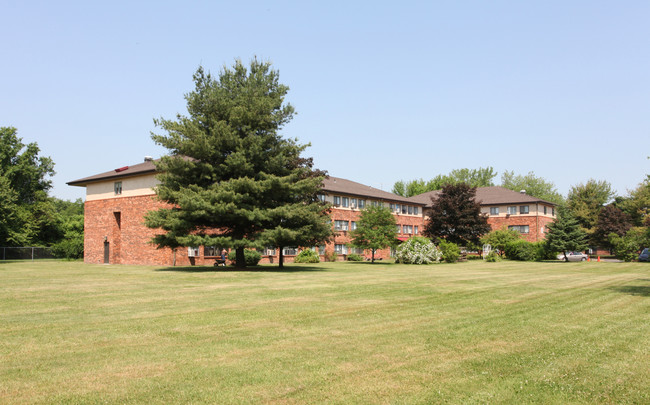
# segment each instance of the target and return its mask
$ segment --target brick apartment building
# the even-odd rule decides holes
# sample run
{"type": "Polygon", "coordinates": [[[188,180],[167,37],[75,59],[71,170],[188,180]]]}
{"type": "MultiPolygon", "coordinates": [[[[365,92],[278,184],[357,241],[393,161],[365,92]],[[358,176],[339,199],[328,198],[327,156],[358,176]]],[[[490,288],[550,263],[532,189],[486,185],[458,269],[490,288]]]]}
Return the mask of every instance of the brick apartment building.
{"type": "MultiPolygon", "coordinates": [[[[198,265],[213,264],[221,248],[204,246],[172,249],[167,248],[157,249],[150,241],[157,231],[146,227],[144,223],[144,216],[149,211],[164,207],[165,203],[156,200],[154,189],[158,182],[153,161],[146,157],[144,162],[69,182],[71,186],[86,187],[84,261],[88,263],[104,263],[150,265],[198,265]]],[[[382,205],[388,207],[396,218],[399,240],[405,240],[422,232],[427,213],[431,206],[431,197],[435,198],[437,191],[407,198],[341,178],[330,177],[324,181],[320,198],[332,204],[331,219],[335,234],[334,239],[326,245],[315,247],[321,256],[327,251],[335,252],[340,260],[353,253],[369,256],[370,252],[365,252],[349,248],[349,232],[355,228],[362,209],[371,205],[382,205]]],[[[520,231],[530,242],[543,239],[547,224],[554,220],[555,212],[554,204],[500,187],[487,187],[477,189],[477,200],[481,201],[482,211],[489,215],[488,222],[496,229],[506,226],[520,231]]],[[[279,253],[273,246],[263,251],[262,263],[277,262],[279,253]]],[[[286,262],[291,262],[298,251],[298,247],[286,247],[283,252],[286,262]]],[[[376,252],[375,258],[383,259],[390,257],[390,248],[376,252]]]]}

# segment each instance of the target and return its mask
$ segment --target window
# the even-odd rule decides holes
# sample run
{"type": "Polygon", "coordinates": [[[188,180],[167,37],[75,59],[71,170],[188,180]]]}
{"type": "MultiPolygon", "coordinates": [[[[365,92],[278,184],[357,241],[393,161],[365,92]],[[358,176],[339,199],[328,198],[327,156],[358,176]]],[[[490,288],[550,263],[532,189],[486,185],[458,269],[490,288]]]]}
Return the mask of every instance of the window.
{"type": "Polygon", "coordinates": [[[346,245],[342,244],[335,244],[335,253],[340,254],[346,254],[348,253],[348,249],[346,245]]]}
{"type": "Polygon", "coordinates": [[[417,235],[419,234],[419,229],[417,225],[415,226],[414,227],[414,234],[417,235]]]}
{"type": "Polygon", "coordinates": [[[517,213],[517,207],[515,206],[511,206],[507,207],[507,214],[512,215],[516,215],[517,213]]]}
{"type": "Polygon", "coordinates": [[[413,214],[413,206],[408,206],[408,214],[411,215],[413,214]]]}
{"type": "Polygon", "coordinates": [[[318,247],[318,251],[319,255],[324,255],[325,253],[325,247],[327,246],[323,245],[319,245],[318,247]]]}
{"type": "Polygon", "coordinates": [[[413,232],[413,227],[410,225],[404,225],[403,228],[403,233],[406,234],[412,234],[413,232]]]}
{"type": "Polygon", "coordinates": [[[359,209],[363,209],[365,208],[365,204],[366,204],[365,200],[361,199],[358,199],[358,207],[359,209]]]}
{"type": "Polygon", "coordinates": [[[270,256],[274,256],[276,255],[276,251],[275,247],[267,247],[266,250],[266,255],[270,256]]]}
{"type": "Polygon", "coordinates": [[[396,225],[396,230],[398,234],[401,233],[401,225],[396,225]]]}
{"type": "Polygon", "coordinates": [[[114,191],[115,195],[121,195],[122,193],[122,182],[120,181],[114,183],[114,191]]]}
{"type": "Polygon", "coordinates": [[[362,248],[352,248],[350,249],[351,253],[361,255],[365,254],[364,253],[364,249],[362,248]]]}
{"type": "Polygon", "coordinates": [[[340,220],[335,220],[334,222],[334,226],[335,230],[340,231],[348,231],[348,221],[340,220]]]}
{"type": "Polygon", "coordinates": [[[543,212],[545,216],[547,213],[547,206],[543,206],[543,212]]]}
{"type": "Polygon", "coordinates": [[[395,205],[394,203],[390,203],[389,206],[390,211],[393,212],[395,211],[395,205]]]}
{"type": "Polygon", "coordinates": [[[529,225],[512,225],[507,227],[510,230],[514,230],[520,233],[524,234],[528,234],[529,232],[529,225]]]}
{"type": "Polygon", "coordinates": [[[289,256],[298,254],[297,253],[297,248],[295,247],[287,247],[283,248],[283,255],[289,255],[289,256]]]}
{"type": "Polygon", "coordinates": [[[520,206],[519,208],[520,214],[528,214],[529,212],[529,206],[527,205],[523,206],[520,206]]]}
{"type": "Polygon", "coordinates": [[[552,216],[555,216],[555,209],[553,206],[552,211],[552,216]]]}
{"type": "Polygon", "coordinates": [[[338,206],[337,207],[341,205],[341,197],[339,196],[334,196],[333,201],[334,199],[334,206],[338,206]]]}
{"type": "Polygon", "coordinates": [[[408,207],[406,205],[402,204],[402,214],[407,214],[407,209],[408,207]]]}
{"type": "Polygon", "coordinates": [[[188,257],[198,257],[199,255],[199,247],[188,247],[188,257]]]}
{"type": "Polygon", "coordinates": [[[351,198],[350,203],[350,205],[352,209],[356,209],[357,207],[357,199],[355,198],[351,198]]]}
{"type": "Polygon", "coordinates": [[[351,221],[351,228],[349,229],[354,230],[358,229],[357,228],[357,222],[355,221],[351,221]]]}
{"type": "Polygon", "coordinates": [[[204,249],[204,256],[219,256],[220,254],[220,249],[217,248],[219,247],[213,246],[205,246],[204,249]]]}
{"type": "Polygon", "coordinates": [[[499,215],[499,207],[490,207],[490,215],[499,215]]]}
{"type": "Polygon", "coordinates": [[[416,205],[414,208],[413,206],[413,214],[415,215],[419,215],[419,209],[416,205]]]}
{"type": "Polygon", "coordinates": [[[343,197],[342,200],[342,207],[346,208],[349,207],[349,198],[347,197],[343,197]]]}
{"type": "Polygon", "coordinates": [[[318,199],[322,202],[325,202],[326,200],[326,196],[323,194],[319,194],[317,195],[318,199]]]}

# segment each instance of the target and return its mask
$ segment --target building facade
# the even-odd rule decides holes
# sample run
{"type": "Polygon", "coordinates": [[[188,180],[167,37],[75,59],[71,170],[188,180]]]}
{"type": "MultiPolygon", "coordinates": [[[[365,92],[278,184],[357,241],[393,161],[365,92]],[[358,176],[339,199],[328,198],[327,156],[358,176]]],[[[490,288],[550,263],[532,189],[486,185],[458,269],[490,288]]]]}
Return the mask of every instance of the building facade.
{"type": "MultiPolygon", "coordinates": [[[[169,205],[156,199],[155,188],[158,183],[155,167],[151,159],[146,158],[144,162],[73,181],[67,184],[86,188],[84,244],[84,261],[88,263],[100,263],[179,266],[194,265],[212,265],[222,251],[220,247],[201,246],[172,249],[166,248],[158,249],[151,242],[157,231],[144,226],[146,213],[169,205]]],[[[331,204],[331,221],[334,232],[334,239],[322,246],[308,247],[318,251],[322,260],[327,255],[343,261],[350,254],[355,253],[367,258],[371,255],[370,251],[357,250],[349,246],[350,232],[356,228],[362,210],[367,206],[380,205],[390,209],[396,219],[398,239],[404,240],[421,234],[436,191],[408,198],[348,180],[334,177],[324,179],[322,191],[318,198],[331,204]]],[[[494,230],[506,227],[520,231],[530,242],[544,239],[547,225],[555,219],[555,204],[500,187],[477,188],[476,199],[481,202],[481,209],[488,217],[488,222],[494,230]]],[[[279,253],[275,247],[269,247],[262,251],[262,263],[277,263],[279,253]]],[[[283,253],[285,262],[291,262],[302,247],[285,247],[283,253]]],[[[387,248],[376,252],[374,257],[380,260],[390,258],[391,251],[387,248]]]]}

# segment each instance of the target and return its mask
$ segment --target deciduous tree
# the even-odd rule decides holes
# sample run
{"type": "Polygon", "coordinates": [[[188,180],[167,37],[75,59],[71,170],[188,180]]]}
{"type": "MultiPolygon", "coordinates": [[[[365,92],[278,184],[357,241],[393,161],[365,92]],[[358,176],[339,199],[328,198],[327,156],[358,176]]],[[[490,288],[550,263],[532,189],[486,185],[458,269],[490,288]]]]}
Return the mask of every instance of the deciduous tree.
{"type": "Polygon", "coordinates": [[[632,223],[630,217],[621,210],[610,204],[602,208],[599,214],[593,237],[598,246],[611,249],[610,236],[613,233],[619,236],[624,236],[632,227],[632,223]]]}
{"type": "Polygon", "coordinates": [[[374,264],[375,253],[378,249],[382,249],[391,246],[395,246],[397,239],[396,220],[388,208],[379,206],[370,206],[362,210],[357,225],[357,229],[350,231],[351,245],[358,248],[367,249],[371,249],[371,259],[374,264]]]}
{"type": "Polygon", "coordinates": [[[600,211],[605,204],[612,200],[614,193],[609,182],[590,179],[587,183],[583,184],[582,183],[571,187],[567,199],[567,207],[583,229],[589,233],[593,233],[600,211]]]}
{"type": "Polygon", "coordinates": [[[392,192],[405,197],[409,197],[427,192],[442,189],[444,185],[465,183],[473,187],[481,187],[494,186],[493,180],[497,174],[491,166],[485,168],[471,169],[465,168],[452,170],[449,174],[443,175],[439,175],[428,181],[420,179],[405,182],[401,180],[395,183],[392,192]]]}
{"type": "Polygon", "coordinates": [[[502,175],[502,186],[508,189],[519,192],[524,189],[528,195],[547,201],[558,204],[562,204],[565,200],[557,190],[554,184],[540,177],[535,176],[534,172],[530,172],[526,175],[518,175],[513,172],[515,171],[505,171],[502,175]]]}
{"type": "Polygon", "coordinates": [[[432,198],[432,209],[425,225],[423,234],[435,241],[442,239],[464,246],[469,243],[478,244],[482,236],[492,230],[487,221],[487,215],[481,213],[480,203],[475,202],[476,188],[463,183],[444,186],[441,192],[437,198],[432,198]]]}
{"type": "Polygon", "coordinates": [[[170,204],[170,208],[150,212],[146,218],[146,225],[163,231],[153,239],[158,247],[196,246],[200,245],[232,247],[236,250],[236,266],[245,267],[244,249],[248,247],[263,247],[265,243],[307,240],[313,245],[323,235],[318,233],[327,219],[327,207],[317,199],[325,173],[314,169],[312,159],[300,157],[307,145],[299,145],[295,139],[285,139],[278,133],[294,116],[294,108],[284,100],[289,88],[279,82],[279,73],[268,63],[253,59],[248,68],[239,60],[231,67],[224,67],[217,78],[199,68],[194,75],[195,89],[186,95],[188,116],[177,115],[176,120],[159,119],[154,121],[166,134],[152,134],[153,140],[171,152],[158,162],[160,184],[155,191],[159,199],[170,204]],[[300,221],[292,214],[291,208],[306,214],[300,221]]]}

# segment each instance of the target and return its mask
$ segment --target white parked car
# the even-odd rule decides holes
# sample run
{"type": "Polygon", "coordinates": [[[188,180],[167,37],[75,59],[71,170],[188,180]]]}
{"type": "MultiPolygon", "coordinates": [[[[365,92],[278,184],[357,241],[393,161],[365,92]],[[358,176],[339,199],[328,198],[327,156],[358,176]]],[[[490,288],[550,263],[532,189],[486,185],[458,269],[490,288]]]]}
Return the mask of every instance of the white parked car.
{"type": "Polygon", "coordinates": [[[588,255],[584,253],[576,251],[571,251],[569,252],[565,252],[566,256],[566,260],[564,254],[561,254],[557,255],[557,259],[560,260],[565,261],[563,260],[570,261],[585,261],[588,259],[588,255]]]}

